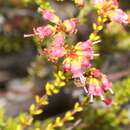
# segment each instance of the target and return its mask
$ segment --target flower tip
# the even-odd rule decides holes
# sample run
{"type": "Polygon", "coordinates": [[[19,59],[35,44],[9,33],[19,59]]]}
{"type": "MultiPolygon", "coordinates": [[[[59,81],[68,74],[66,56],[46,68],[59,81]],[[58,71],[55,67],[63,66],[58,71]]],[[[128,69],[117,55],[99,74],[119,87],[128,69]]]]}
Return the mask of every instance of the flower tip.
{"type": "Polygon", "coordinates": [[[34,34],[24,34],[24,38],[30,37],[34,36],[34,34]]]}
{"type": "Polygon", "coordinates": [[[108,106],[112,105],[113,101],[112,102],[112,98],[108,97],[109,98],[106,98],[103,102],[108,106]]]}

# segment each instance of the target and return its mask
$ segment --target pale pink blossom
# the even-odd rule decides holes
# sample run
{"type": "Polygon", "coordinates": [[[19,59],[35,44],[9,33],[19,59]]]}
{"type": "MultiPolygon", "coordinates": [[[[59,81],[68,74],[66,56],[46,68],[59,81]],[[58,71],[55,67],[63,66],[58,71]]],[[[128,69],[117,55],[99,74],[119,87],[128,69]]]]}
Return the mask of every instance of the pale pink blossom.
{"type": "Polygon", "coordinates": [[[54,41],[52,42],[56,45],[54,46],[60,46],[64,45],[64,35],[60,33],[58,35],[57,33],[54,37],[54,41]]]}
{"type": "Polygon", "coordinates": [[[47,56],[49,58],[47,59],[53,62],[57,61],[58,59],[63,57],[65,55],[64,40],[64,34],[60,33],[58,33],[52,36],[52,40],[51,43],[48,44],[46,48],[43,49],[43,54],[47,56]]]}
{"type": "MultiPolygon", "coordinates": [[[[103,99],[104,101],[104,95],[103,97],[104,92],[100,84],[100,81],[99,80],[95,78],[91,78],[90,80],[89,78],[88,86],[84,88],[87,89],[87,93],[90,97],[90,102],[93,102],[93,98],[96,97],[100,97],[102,101],[103,99]]],[[[85,90],[85,92],[86,92],[86,91],[85,90]]]]}
{"type": "Polygon", "coordinates": [[[99,69],[95,69],[91,72],[92,76],[93,76],[97,78],[100,78],[102,74],[100,70],[99,69]]]}
{"type": "Polygon", "coordinates": [[[88,88],[88,92],[90,95],[97,96],[102,96],[103,95],[103,91],[101,87],[97,85],[93,84],[90,84],[88,88]]]}
{"type": "Polygon", "coordinates": [[[71,70],[71,66],[70,62],[64,61],[63,63],[63,67],[66,72],[70,72],[71,70]]]}
{"type": "Polygon", "coordinates": [[[112,85],[112,83],[108,80],[107,76],[102,73],[101,72],[100,70],[93,68],[91,68],[90,71],[90,77],[89,75],[87,79],[86,77],[86,83],[87,83],[84,87],[85,92],[87,92],[87,93],[90,97],[90,102],[93,102],[93,98],[96,97],[100,97],[102,101],[103,99],[104,103],[106,99],[105,100],[104,93],[108,91],[112,94],[114,94],[113,90],[111,89],[112,85]]]}
{"type": "Polygon", "coordinates": [[[112,85],[112,84],[108,79],[106,76],[107,75],[102,75],[101,81],[102,83],[102,87],[104,91],[108,91],[108,90],[112,93],[110,94],[114,94],[113,90],[111,89],[112,85]]]}
{"type": "Polygon", "coordinates": [[[72,69],[71,67],[71,71],[73,74],[73,78],[81,77],[83,75],[83,71],[81,67],[82,66],[76,65],[75,66],[73,65],[72,69]]]}
{"type": "Polygon", "coordinates": [[[39,36],[39,37],[43,39],[43,38],[48,37],[52,35],[54,30],[52,26],[50,25],[46,25],[48,26],[43,26],[37,27],[34,31],[35,34],[39,36]]]}
{"type": "Polygon", "coordinates": [[[44,10],[42,14],[44,19],[46,19],[50,21],[53,20],[54,16],[54,13],[48,10],[44,10]]]}
{"type": "Polygon", "coordinates": [[[64,47],[57,47],[53,46],[48,49],[50,49],[50,53],[52,57],[55,57],[60,58],[64,56],[64,51],[65,51],[64,47]]]}
{"type": "Polygon", "coordinates": [[[56,62],[58,59],[63,57],[65,53],[65,48],[61,46],[59,47],[58,47],[54,45],[52,45],[48,46],[46,49],[45,47],[42,53],[42,55],[46,55],[47,56],[49,61],[54,62],[56,62]]]}
{"type": "Polygon", "coordinates": [[[54,23],[57,24],[60,22],[60,18],[53,12],[49,10],[41,10],[43,18],[46,20],[50,20],[49,21],[54,23]]]}
{"type": "Polygon", "coordinates": [[[91,66],[90,60],[89,60],[85,58],[84,58],[81,64],[81,65],[83,69],[88,68],[92,67],[91,66]]]}
{"type": "Polygon", "coordinates": [[[83,51],[84,50],[92,49],[92,41],[88,40],[86,41],[81,43],[80,45],[83,51]]]}
{"type": "Polygon", "coordinates": [[[108,16],[110,17],[111,21],[112,21],[122,24],[128,24],[128,16],[124,11],[120,9],[117,9],[111,12],[108,12],[108,16]]]}

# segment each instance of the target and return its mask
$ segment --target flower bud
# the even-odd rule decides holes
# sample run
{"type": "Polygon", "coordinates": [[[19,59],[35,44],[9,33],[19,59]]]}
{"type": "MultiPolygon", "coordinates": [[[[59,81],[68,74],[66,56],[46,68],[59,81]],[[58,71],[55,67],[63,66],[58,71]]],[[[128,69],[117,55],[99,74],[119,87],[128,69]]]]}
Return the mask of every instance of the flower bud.
{"type": "Polygon", "coordinates": [[[42,10],[41,13],[42,11],[42,15],[45,20],[48,20],[53,23],[58,24],[60,22],[60,18],[59,17],[55,15],[56,14],[49,10],[42,10]]]}
{"type": "Polygon", "coordinates": [[[43,39],[44,38],[50,36],[54,33],[54,28],[50,25],[46,25],[48,26],[44,26],[36,27],[38,28],[34,29],[34,33],[39,36],[39,37],[43,39]]]}

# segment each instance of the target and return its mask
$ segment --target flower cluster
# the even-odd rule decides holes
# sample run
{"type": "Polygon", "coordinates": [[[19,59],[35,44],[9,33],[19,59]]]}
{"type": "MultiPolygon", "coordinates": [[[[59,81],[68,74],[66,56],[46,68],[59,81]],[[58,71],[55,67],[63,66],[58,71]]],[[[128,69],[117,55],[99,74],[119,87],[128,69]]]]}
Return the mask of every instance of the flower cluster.
{"type": "MultiPolygon", "coordinates": [[[[79,79],[82,87],[83,87],[85,91],[90,97],[90,102],[93,102],[93,98],[94,96],[99,97],[105,102],[106,102],[108,105],[110,100],[105,100],[107,99],[103,96],[106,91],[110,91],[113,95],[113,92],[111,88],[112,84],[108,79],[106,75],[100,72],[100,70],[93,68],[91,63],[94,58],[95,54],[94,55],[93,45],[98,42],[100,37],[97,33],[103,29],[103,25],[109,21],[113,21],[122,24],[128,24],[128,16],[124,11],[119,8],[119,5],[118,0],[92,0],[93,5],[98,9],[98,16],[97,23],[93,24],[94,32],[91,34],[89,39],[85,41],[76,43],[77,44],[70,45],[66,39],[73,34],[77,33],[77,26],[79,22],[80,21],[76,18],[72,18],[64,20],[61,20],[56,14],[53,10],[41,9],[41,8],[38,10],[41,14],[43,18],[49,22],[50,23],[45,26],[43,26],[37,27],[33,29],[34,33],[35,34],[25,35],[28,36],[34,36],[38,37],[41,41],[43,41],[48,38],[51,39],[48,45],[48,43],[44,45],[44,49],[42,46],[40,54],[45,56],[47,57],[49,61],[51,61],[55,63],[59,60],[61,64],[64,71],[71,74],[73,79],[79,79]],[[86,77],[86,71],[87,69],[90,73],[86,77]]],[[[84,1],[82,0],[74,0],[74,2],[78,5],[82,7],[84,5],[84,1]]]]}
{"type": "Polygon", "coordinates": [[[102,101],[103,101],[109,105],[112,102],[108,103],[108,98],[105,98],[104,96],[105,92],[109,91],[111,94],[115,94],[114,93],[112,89],[111,90],[112,84],[109,80],[106,75],[102,73],[99,69],[94,68],[90,68],[88,73],[83,75],[82,78],[83,80],[82,81],[80,80],[79,82],[75,81],[75,85],[79,87],[83,87],[85,92],[89,97],[90,95],[90,102],[91,104],[94,100],[92,99],[95,97],[100,97],[102,101]],[[82,82],[83,81],[85,82],[82,82]]]}
{"type": "Polygon", "coordinates": [[[90,102],[93,102],[93,98],[94,96],[98,96],[102,99],[101,100],[105,101],[105,99],[103,95],[106,91],[110,91],[113,95],[114,93],[111,88],[112,87],[112,83],[110,82],[105,74],[101,73],[101,71],[97,69],[93,68],[90,70],[90,74],[86,79],[86,85],[84,87],[85,92],[89,95],[90,95],[90,102]]]}
{"type": "Polygon", "coordinates": [[[69,50],[66,54],[66,57],[63,63],[64,69],[66,71],[72,72],[73,76],[73,78],[78,78],[82,77],[83,73],[85,70],[86,69],[90,67],[91,67],[90,61],[93,59],[93,52],[94,54],[92,46],[93,43],[89,40],[88,41],[82,42],[77,43],[75,46],[70,49],[69,50]]]}
{"type": "Polygon", "coordinates": [[[39,11],[42,15],[44,19],[49,21],[54,24],[53,27],[55,30],[53,30],[53,33],[57,34],[55,33],[59,32],[62,32],[72,34],[77,32],[77,28],[78,20],[75,18],[68,19],[63,21],[55,14],[55,12],[49,10],[45,10],[39,9],[39,11]]]}
{"type": "Polygon", "coordinates": [[[42,41],[44,41],[45,38],[52,38],[51,43],[50,43],[44,48],[42,48],[42,52],[40,52],[41,55],[45,55],[47,56],[49,61],[53,61],[54,62],[61,58],[65,55],[65,35],[74,34],[77,32],[77,28],[78,20],[75,18],[68,19],[63,21],[57,16],[53,10],[44,10],[40,8],[39,11],[42,15],[42,17],[46,20],[47,20],[52,23],[45,26],[41,26],[33,29],[34,33],[34,34],[25,35],[25,37],[33,36],[37,36],[42,41]]]}
{"type": "Polygon", "coordinates": [[[111,20],[111,21],[116,22],[122,24],[128,24],[128,16],[123,10],[119,8],[119,4],[118,0],[92,0],[92,1],[95,6],[95,7],[99,8],[99,13],[103,15],[104,16],[105,16],[111,20]]]}

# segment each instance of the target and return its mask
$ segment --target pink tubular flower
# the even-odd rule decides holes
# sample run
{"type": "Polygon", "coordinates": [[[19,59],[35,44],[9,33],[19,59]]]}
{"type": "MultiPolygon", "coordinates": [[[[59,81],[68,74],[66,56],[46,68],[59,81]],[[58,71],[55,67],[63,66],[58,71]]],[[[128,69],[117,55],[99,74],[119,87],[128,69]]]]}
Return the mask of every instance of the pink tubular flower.
{"type": "Polygon", "coordinates": [[[65,53],[65,48],[61,46],[62,47],[58,47],[54,45],[53,45],[49,46],[49,47],[44,49],[42,53],[42,55],[46,55],[47,56],[49,61],[54,62],[56,62],[58,59],[63,57],[65,53]]]}
{"type": "Polygon", "coordinates": [[[42,39],[46,37],[47,37],[51,36],[54,32],[54,28],[50,25],[46,25],[48,26],[44,26],[36,27],[38,28],[34,29],[34,33],[40,37],[42,39]]]}
{"type": "Polygon", "coordinates": [[[71,71],[71,66],[70,61],[71,63],[70,59],[66,59],[66,61],[65,59],[63,63],[64,71],[69,72],[71,71]]]}
{"type": "Polygon", "coordinates": [[[101,83],[102,81],[102,87],[104,91],[105,91],[109,90],[113,95],[114,93],[111,88],[112,87],[112,83],[107,79],[106,75],[103,75],[102,73],[101,83]]]}
{"type": "MultiPolygon", "coordinates": [[[[51,56],[54,57],[60,58],[63,57],[65,49],[64,51],[64,47],[57,47],[54,45],[49,48],[51,56]]],[[[50,56],[50,58],[51,58],[51,57],[50,56]]]]}
{"type": "Polygon", "coordinates": [[[64,56],[65,52],[64,43],[64,35],[60,33],[57,34],[53,36],[53,40],[52,44],[51,44],[46,48],[45,48],[43,52],[48,58],[48,60],[55,62],[56,61],[60,58],[64,56]]]}
{"type": "Polygon", "coordinates": [[[88,40],[84,42],[80,42],[77,46],[80,46],[81,50],[82,50],[83,54],[85,57],[86,58],[92,60],[93,60],[94,53],[93,50],[92,45],[93,43],[89,40],[88,40]]]}
{"type": "Polygon", "coordinates": [[[42,13],[43,18],[46,20],[48,20],[53,23],[58,24],[60,22],[60,18],[53,13],[52,11],[48,10],[41,10],[40,8],[40,10],[42,13]]]}
{"type": "Polygon", "coordinates": [[[88,88],[88,94],[90,97],[90,102],[93,102],[93,98],[94,96],[98,96],[101,97],[102,100],[104,100],[103,93],[104,95],[104,92],[101,86],[101,84],[99,80],[95,78],[90,78],[89,81],[88,86],[87,90],[88,88]]]}
{"type": "Polygon", "coordinates": [[[112,87],[112,83],[108,80],[107,76],[100,72],[100,70],[93,68],[92,67],[90,75],[87,79],[86,77],[87,83],[88,84],[84,86],[85,93],[87,90],[87,93],[90,97],[90,102],[93,102],[93,98],[96,96],[97,98],[97,96],[101,98],[101,101],[102,99],[105,103],[105,101],[107,102],[105,98],[104,99],[104,94],[106,91],[110,91],[113,95],[114,93],[111,88],[112,87]]]}
{"type": "Polygon", "coordinates": [[[111,20],[112,21],[122,24],[128,24],[128,15],[120,9],[116,9],[115,11],[109,12],[108,11],[108,15],[111,20]]]}
{"type": "Polygon", "coordinates": [[[102,74],[100,70],[98,69],[96,69],[92,71],[91,74],[93,76],[97,78],[100,78],[102,74]]]}
{"type": "Polygon", "coordinates": [[[61,33],[59,33],[55,35],[54,38],[54,42],[55,46],[60,46],[64,45],[64,35],[61,33]]]}
{"type": "Polygon", "coordinates": [[[83,75],[83,71],[81,67],[78,63],[74,61],[72,64],[73,64],[73,68],[72,66],[71,71],[73,74],[73,78],[81,77],[83,75]],[[75,62],[75,63],[74,64],[74,62],[75,62]]]}
{"type": "Polygon", "coordinates": [[[84,57],[81,65],[82,67],[82,69],[90,68],[91,67],[90,60],[88,60],[88,59],[84,57]]]}
{"type": "Polygon", "coordinates": [[[100,85],[100,82],[95,78],[91,78],[89,84],[88,91],[90,95],[97,96],[101,96],[103,94],[103,90],[100,85]]]}
{"type": "Polygon", "coordinates": [[[71,34],[78,32],[77,31],[77,26],[78,20],[75,18],[73,18],[69,20],[65,20],[63,23],[64,27],[65,27],[65,31],[71,34]]]}

